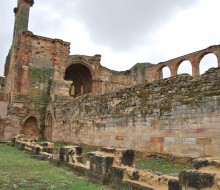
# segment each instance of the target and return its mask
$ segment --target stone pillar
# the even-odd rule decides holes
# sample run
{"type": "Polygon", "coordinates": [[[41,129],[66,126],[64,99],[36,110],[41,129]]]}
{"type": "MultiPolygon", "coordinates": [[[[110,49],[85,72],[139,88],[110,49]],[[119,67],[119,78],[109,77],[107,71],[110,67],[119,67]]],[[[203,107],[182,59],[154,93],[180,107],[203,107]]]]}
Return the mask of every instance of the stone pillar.
{"type": "Polygon", "coordinates": [[[199,64],[200,63],[198,58],[193,58],[195,59],[190,59],[190,61],[192,65],[192,75],[193,77],[198,76],[200,75],[199,64]]]}
{"type": "Polygon", "coordinates": [[[217,58],[218,63],[218,67],[220,67],[220,49],[219,51],[215,53],[215,54],[217,58]]]}
{"type": "Polygon", "coordinates": [[[159,80],[161,77],[160,78],[161,74],[161,69],[157,68],[159,67],[155,67],[150,71],[151,73],[151,81],[149,82],[152,82],[156,80],[159,80]]]}
{"type": "Polygon", "coordinates": [[[172,77],[177,75],[177,69],[178,69],[177,65],[173,64],[170,66],[169,66],[171,74],[171,78],[172,77]]]}

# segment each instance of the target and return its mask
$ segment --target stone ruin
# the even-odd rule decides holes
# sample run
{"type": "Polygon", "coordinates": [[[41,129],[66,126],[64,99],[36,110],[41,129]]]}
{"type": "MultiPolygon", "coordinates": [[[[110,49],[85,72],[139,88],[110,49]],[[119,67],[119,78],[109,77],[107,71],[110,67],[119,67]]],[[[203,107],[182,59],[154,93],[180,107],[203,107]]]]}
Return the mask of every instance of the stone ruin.
{"type": "Polygon", "coordinates": [[[41,159],[47,159],[56,164],[64,164],[70,167],[74,173],[81,176],[85,176],[90,180],[94,182],[110,186],[116,189],[148,190],[184,190],[182,189],[188,190],[219,189],[220,187],[220,168],[219,170],[220,161],[220,157],[206,157],[194,159],[192,162],[195,170],[184,170],[180,172],[178,177],[167,175],[158,175],[145,170],[139,170],[134,167],[134,160],[135,158],[134,151],[130,149],[117,148],[113,147],[104,147],[92,152],[88,152],[84,159],[82,155],[83,151],[81,146],[65,146],[61,148],[54,147],[54,143],[48,142],[37,143],[32,139],[28,139],[23,135],[18,135],[11,139],[10,145],[15,146],[21,150],[25,150],[32,153],[33,157],[41,159]]]}
{"type": "MultiPolygon", "coordinates": [[[[7,141],[17,134],[22,133],[28,138],[35,139],[43,138],[49,141],[61,141],[76,144],[84,144],[105,147],[121,147],[126,150],[130,149],[144,152],[177,156],[182,157],[190,156],[194,158],[204,156],[220,156],[219,122],[220,118],[220,45],[214,45],[202,50],[178,57],[158,64],[144,63],[138,63],[129,70],[125,71],[114,71],[101,66],[101,55],[97,54],[93,56],[83,55],[70,55],[70,43],[59,39],[53,39],[33,34],[28,28],[30,7],[34,6],[32,1],[18,0],[15,15],[15,21],[13,41],[5,63],[4,77],[0,77],[0,141],[7,141]],[[200,76],[199,66],[203,57],[212,52],[218,59],[218,68],[213,68],[200,76]],[[192,67],[192,76],[185,74],[177,75],[177,71],[181,63],[188,59],[192,67]],[[172,77],[163,80],[162,70],[164,67],[169,67],[172,77]]],[[[80,157],[73,157],[69,160],[79,161],[80,157]]],[[[77,147],[72,147],[74,153],[78,151],[77,147]]]]}
{"type": "Polygon", "coordinates": [[[18,0],[12,46],[6,59],[4,77],[0,77],[0,140],[4,141],[19,133],[24,133],[27,137],[36,139],[43,138],[52,141],[62,141],[87,144],[95,146],[107,146],[122,147],[127,149],[131,148],[135,150],[171,154],[178,156],[190,156],[195,157],[209,155],[220,156],[219,145],[220,96],[219,75],[219,68],[210,70],[203,75],[199,75],[199,65],[202,58],[207,54],[211,53],[215,54],[218,60],[218,67],[220,63],[220,45],[211,46],[205,49],[164,62],[156,64],[144,63],[138,63],[129,70],[118,72],[106,68],[101,65],[101,55],[97,54],[93,56],[79,55],[70,55],[70,43],[60,40],[35,35],[28,30],[28,24],[30,7],[33,5],[32,1],[18,0]],[[192,67],[192,76],[184,74],[177,75],[178,66],[185,60],[190,60],[192,67]],[[167,79],[162,79],[162,69],[166,66],[171,70],[171,77],[167,79]]]}

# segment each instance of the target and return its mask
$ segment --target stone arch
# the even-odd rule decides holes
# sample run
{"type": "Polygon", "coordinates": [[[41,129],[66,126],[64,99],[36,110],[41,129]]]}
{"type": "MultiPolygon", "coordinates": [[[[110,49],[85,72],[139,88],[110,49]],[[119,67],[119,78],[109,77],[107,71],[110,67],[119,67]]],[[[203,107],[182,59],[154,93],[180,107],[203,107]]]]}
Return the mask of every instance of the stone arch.
{"type": "Polygon", "coordinates": [[[73,81],[74,89],[74,94],[71,95],[73,96],[78,96],[92,92],[92,88],[93,74],[91,69],[87,64],[81,63],[74,63],[72,64],[71,64],[66,68],[64,76],[64,80],[73,81]]]}
{"type": "Polygon", "coordinates": [[[39,137],[39,132],[38,121],[36,117],[32,116],[28,117],[24,122],[23,129],[22,127],[22,132],[27,138],[38,139],[39,137]]]}
{"type": "Polygon", "coordinates": [[[164,65],[158,69],[158,77],[159,79],[163,79],[171,77],[171,72],[170,68],[166,65],[164,65]]]}
{"type": "Polygon", "coordinates": [[[45,119],[45,124],[44,135],[44,139],[46,139],[48,141],[52,141],[52,133],[53,121],[52,114],[49,112],[48,112],[45,119]]]}
{"type": "Polygon", "coordinates": [[[192,63],[188,60],[183,60],[179,62],[178,65],[177,74],[185,74],[186,73],[192,75],[192,63]]]}
{"type": "Polygon", "coordinates": [[[199,66],[200,74],[202,74],[209,69],[213,67],[218,67],[218,59],[216,55],[214,53],[210,52],[205,52],[207,53],[201,54],[203,55],[199,57],[199,66]]]}

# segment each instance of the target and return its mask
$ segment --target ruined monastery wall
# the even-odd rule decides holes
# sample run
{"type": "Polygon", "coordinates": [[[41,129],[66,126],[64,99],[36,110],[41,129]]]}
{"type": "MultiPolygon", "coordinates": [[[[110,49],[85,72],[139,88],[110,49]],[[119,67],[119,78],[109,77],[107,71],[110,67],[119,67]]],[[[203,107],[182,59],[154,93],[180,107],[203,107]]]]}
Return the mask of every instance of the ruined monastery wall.
{"type": "Polygon", "coordinates": [[[7,78],[8,82],[6,84],[6,88],[12,88],[7,85],[12,85],[14,90],[9,95],[9,103],[5,125],[1,126],[4,128],[4,139],[10,139],[14,135],[23,132],[24,124],[27,118],[32,117],[36,118],[36,129],[38,133],[43,129],[45,117],[45,113],[47,105],[51,100],[50,93],[51,83],[58,74],[59,77],[59,67],[60,63],[65,61],[68,57],[69,53],[69,43],[63,42],[62,40],[52,39],[47,38],[39,36],[33,35],[33,33],[27,31],[19,35],[18,46],[12,53],[13,55],[10,60],[11,64],[11,68],[7,78]]]}
{"type": "Polygon", "coordinates": [[[219,132],[220,112],[220,68],[210,69],[206,74],[193,78],[188,75],[181,75],[163,80],[154,81],[154,82],[135,86],[114,92],[97,96],[90,94],[75,98],[56,96],[54,102],[48,108],[48,113],[52,114],[53,122],[53,131],[52,136],[54,141],[62,141],[78,143],[83,143],[96,146],[119,146],[142,151],[170,153],[181,156],[186,156],[219,155],[220,136],[219,132]]]}

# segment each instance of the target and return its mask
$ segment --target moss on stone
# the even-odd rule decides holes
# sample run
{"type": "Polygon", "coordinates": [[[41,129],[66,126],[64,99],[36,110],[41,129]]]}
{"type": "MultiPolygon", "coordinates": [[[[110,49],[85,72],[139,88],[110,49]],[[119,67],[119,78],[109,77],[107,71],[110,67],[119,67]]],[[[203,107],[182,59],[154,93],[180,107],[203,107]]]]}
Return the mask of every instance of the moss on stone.
{"type": "Polygon", "coordinates": [[[27,94],[18,94],[20,95],[16,95],[14,98],[14,102],[19,103],[23,103],[28,101],[28,99],[29,99],[27,94]]]}
{"type": "Polygon", "coordinates": [[[204,91],[203,94],[205,96],[216,96],[220,95],[220,90],[211,90],[209,91],[204,91]]]}
{"type": "Polygon", "coordinates": [[[43,104],[43,105],[47,104],[51,102],[51,97],[47,96],[33,96],[31,97],[30,98],[30,102],[32,103],[39,104],[43,104]]]}

